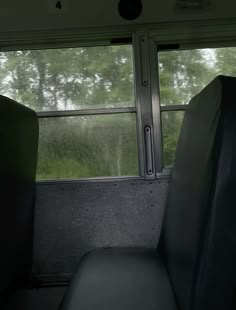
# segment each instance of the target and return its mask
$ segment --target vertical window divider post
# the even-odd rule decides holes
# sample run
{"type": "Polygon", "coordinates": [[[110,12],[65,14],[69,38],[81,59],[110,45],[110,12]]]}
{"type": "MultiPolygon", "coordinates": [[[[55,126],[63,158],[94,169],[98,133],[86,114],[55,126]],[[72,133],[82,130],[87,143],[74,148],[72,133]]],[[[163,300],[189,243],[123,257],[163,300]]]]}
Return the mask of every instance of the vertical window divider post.
{"type": "Polygon", "coordinates": [[[154,158],[156,170],[157,177],[162,172],[164,167],[163,148],[162,130],[161,115],[160,91],[159,86],[159,81],[158,58],[158,54],[157,43],[155,39],[149,36],[149,50],[150,68],[151,90],[152,113],[153,119],[153,126],[154,146],[154,150],[155,158],[154,158]]]}
{"type": "Polygon", "coordinates": [[[152,98],[150,68],[150,59],[149,42],[148,33],[138,32],[133,36],[134,48],[135,74],[136,82],[136,95],[137,115],[137,119],[139,148],[140,170],[141,174],[145,179],[150,180],[155,179],[156,175],[154,147],[153,122],[152,109],[152,98]]]}

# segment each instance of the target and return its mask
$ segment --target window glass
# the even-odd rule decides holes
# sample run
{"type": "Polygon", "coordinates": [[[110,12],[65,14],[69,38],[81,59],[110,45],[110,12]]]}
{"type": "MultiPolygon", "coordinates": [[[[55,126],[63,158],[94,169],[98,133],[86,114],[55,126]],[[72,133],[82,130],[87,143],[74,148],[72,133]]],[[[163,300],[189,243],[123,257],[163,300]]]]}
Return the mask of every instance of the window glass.
{"type": "Polygon", "coordinates": [[[126,113],[124,114],[79,116],[73,117],[60,117],[44,118],[40,119],[40,128],[39,151],[37,175],[37,179],[58,179],[88,177],[111,176],[117,176],[138,175],[138,170],[136,132],[136,117],[135,113],[126,113]]]}
{"type": "Polygon", "coordinates": [[[165,166],[169,166],[174,164],[176,148],[178,142],[180,131],[182,124],[184,116],[185,111],[169,111],[167,112],[162,112],[162,126],[163,140],[164,158],[164,162],[165,166]]]}
{"type": "Polygon", "coordinates": [[[159,73],[160,87],[161,105],[184,104],[188,104],[191,98],[199,92],[213,79],[218,75],[225,75],[236,76],[236,47],[229,47],[227,48],[195,49],[191,50],[164,51],[160,51],[158,55],[159,59],[159,73]]]}
{"type": "Polygon", "coordinates": [[[39,115],[39,127],[40,131],[37,176],[37,180],[56,179],[73,179],[83,177],[118,176],[139,175],[138,162],[136,128],[136,121],[132,45],[117,45],[115,46],[108,46],[31,50],[0,52],[0,93],[13,99],[33,109],[37,112],[47,112],[39,115]],[[72,110],[78,110],[74,116],[72,110]],[[63,111],[70,111],[70,113],[63,113],[63,111]],[[62,112],[55,114],[56,110],[62,112]]]}
{"type": "Polygon", "coordinates": [[[236,47],[228,47],[226,48],[211,48],[186,50],[164,51],[159,51],[158,55],[159,65],[159,77],[160,97],[162,109],[162,126],[163,138],[164,160],[165,166],[172,165],[174,162],[177,143],[184,113],[183,111],[173,111],[171,105],[177,105],[188,104],[190,100],[217,76],[220,75],[236,76],[236,47]],[[168,105],[168,112],[163,109],[168,105]]]}
{"type": "Polygon", "coordinates": [[[134,98],[134,83],[132,53],[132,45],[122,45],[120,46],[109,46],[77,48],[13,51],[9,52],[0,52],[0,93],[7,96],[32,108],[37,111],[49,111],[103,108],[132,107],[135,105],[134,98]]]}

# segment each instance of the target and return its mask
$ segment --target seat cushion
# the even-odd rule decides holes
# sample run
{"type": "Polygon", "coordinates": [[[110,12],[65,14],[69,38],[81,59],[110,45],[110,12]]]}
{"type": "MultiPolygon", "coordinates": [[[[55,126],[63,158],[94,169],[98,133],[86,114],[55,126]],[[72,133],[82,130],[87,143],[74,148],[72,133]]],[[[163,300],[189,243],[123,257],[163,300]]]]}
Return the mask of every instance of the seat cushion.
{"type": "Polygon", "coordinates": [[[162,263],[161,259],[157,254],[155,250],[141,249],[108,248],[94,251],[84,257],[80,264],[76,274],[66,294],[62,304],[60,310],[112,310],[176,310],[177,308],[172,290],[167,273],[162,263]]]}

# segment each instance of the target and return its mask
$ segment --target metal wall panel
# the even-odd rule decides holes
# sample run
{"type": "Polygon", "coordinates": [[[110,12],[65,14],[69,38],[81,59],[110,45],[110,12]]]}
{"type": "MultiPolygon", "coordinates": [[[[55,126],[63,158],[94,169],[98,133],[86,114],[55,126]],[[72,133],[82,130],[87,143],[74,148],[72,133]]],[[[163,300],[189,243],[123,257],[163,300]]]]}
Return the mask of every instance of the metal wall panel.
{"type": "Polygon", "coordinates": [[[132,247],[156,247],[158,243],[169,179],[164,178],[153,181],[147,181],[134,179],[114,181],[110,180],[68,182],[46,183],[38,183],[35,216],[34,249],[34,255],[33,274],[34,278],[43,283],[66,281],[70,279],[76,268],[81,257],[87,252],[98,247],[111,247],[115,246],[132,247]]]}
{"type": "Polygon", "coordinates": [[[112,26],[134,26],[143,25],[149,23],[156,23],[171,22],[183,20],[196,20],[201,21],[222,18],[235,18],[236,14],[236,4],[234,0],[221,0],[207,1],[209,4],[207,8],[194,10],[186,9],[175,9],[173,0],[158,1],[154,0],[143,0],[143,11],[141,15],[138,19],[129,21],[120,17],[117,6],[118,0],[103,0],[99,1],[93,0],[82,1],[72,0],[62,0],[63,6],[61,10],[57,9],[54,5],[58,1],[50,0],[35,1],[29,0],[24,0],[24,6],[21,1],[13,0],[9,1],[0,1],[0,22],[1,32],[5,33],[16,31],[20,31],[24,32],[34,30],[51,30],[54,32],[58,30],[68,29],[72,32],[75,28],[81,31],[85,29],[92,28],[97,32],[104,27],[108,27],[108,32],[112,26]]]}

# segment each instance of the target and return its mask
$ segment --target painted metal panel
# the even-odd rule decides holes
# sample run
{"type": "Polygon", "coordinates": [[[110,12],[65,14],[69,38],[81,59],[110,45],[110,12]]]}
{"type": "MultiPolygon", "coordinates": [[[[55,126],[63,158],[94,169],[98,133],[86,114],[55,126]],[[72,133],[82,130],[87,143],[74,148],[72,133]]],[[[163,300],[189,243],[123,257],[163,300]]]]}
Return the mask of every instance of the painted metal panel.
{"type": "Polygon", "coordinates": [[[152,181],[145,181],[140,179],[118,180],[81,181],[73,182],[41,183],[37,184],[37,194],[35,216],[34,249],[34,257],[33,272],[34,278],[42,283],[53,282],[63,282],[69,280],[74,272],[81,258],[86,252],[99,247],[146,247],[155,248],[158,243],[169,179],[165,178],[152,181]]]}

